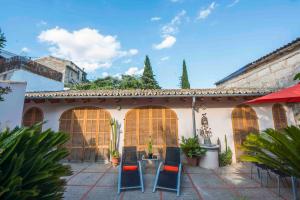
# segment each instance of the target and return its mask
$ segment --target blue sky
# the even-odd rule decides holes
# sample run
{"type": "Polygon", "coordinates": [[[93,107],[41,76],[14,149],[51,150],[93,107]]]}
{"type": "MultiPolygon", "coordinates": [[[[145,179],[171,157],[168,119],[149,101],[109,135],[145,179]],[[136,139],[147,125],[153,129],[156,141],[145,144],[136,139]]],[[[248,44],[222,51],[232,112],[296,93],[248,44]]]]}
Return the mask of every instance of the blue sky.
{"type": "Polygon", "coordinates": [[[0,27],[7,37],[7,45],[5,49],[12,52],[33,57],[45,56],[50,54],[72,60],[87,70],[91,79],[108,75],[117,76],[121,74],[141,74],[145,55],[149,55],[157,79],[160,85],[165,88],[178,88],[179,78],[181,72],[182,60],[186,59],[190,81],[192,88],[214,87],[215,82],[248,63],[293,40],[300,36],[300,0],[294,0],[137,0],[47,0],[1,0],[0,27]]]}

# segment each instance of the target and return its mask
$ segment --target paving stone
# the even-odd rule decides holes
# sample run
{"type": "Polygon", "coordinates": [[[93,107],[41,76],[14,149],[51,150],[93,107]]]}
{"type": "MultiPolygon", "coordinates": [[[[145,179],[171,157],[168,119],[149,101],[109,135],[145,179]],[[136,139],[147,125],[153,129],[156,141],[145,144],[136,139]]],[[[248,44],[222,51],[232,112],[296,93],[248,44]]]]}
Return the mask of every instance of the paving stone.
{"type": "Polygon", "coordinates": [[[206,189],[199,189],[200,194],[203,199],[206,200],[233,200],[238,199],[238,198],[237,194],[227,189],[210,189],[204,188],[206,189]]]}
{"type": "Polygon", "coordinates": [[[194,174],[190,176],[192,177],[191,178],[197,188],[204,187],[225,187],[227,186],[225,182],[223,181],[218,177],[214,174],[194,174]]]}
{"type": "Polygon", "coordinates": [[[102,173],[80,173],[75,176],[69,181],[68,180],[68,185],[94,185],[99,178],[104,174],[102,173]]]}
{"type": "Polygon", "coordinates": [[[107,171],[107,170],[110,166],[111,165],[103,164],[102,164],[97,163],[93,164],[89,166],[84,170],[82,171],[85,172],[103,172],[107,171]]]}
{"type": "Polygon", "coordinates": [[[258,183],[254,180],[252,180],[240,174],[229,174],[223,175],[224,174],[220,175],[225,181],[229,183],[234,185],[236,187],[260,187],[260,184],[258,183]]]}
{"type": "Polygon", "coordinates": [[[184,166],[184,168],[183,172],[186,173],[186,172],[189,173],[193,174],[195,173],[208,174],[212,174],[213,172],[212,170],[200,168],[200,167],[184,166]]]}
{"type": "Polygon", "coordinates": [[[183,188],[182,187],[181,192],[179,197],[176,196],[176,192],[167,191],[163,191],[162,194],[162,199],[167,200],[198,200],[199,198],[196,191],[192,188],[183,188]]]}
{"type": "Polygon", "coordinates": [[[158,191],[154,193],[151,191],[147,191],[149,192],[145,191],[146,192],[142,193],[141,190],[126,190],[125,194],[124,192],[123,200],[153,200],[160,199],[160,192],[158,191]]]}
{"type": "Polygon", "coordinates": [[[239,194],[247,199],[260,200],[277,200],[282,199],[275,194],[269,191],[268,189],[264,188],[257,188],[253,189],[241,189],[237,190],[239,194]]]}
{"type": "Polygon", "coordinates": [[[106,186],[113,187],[117,187],[118,175],[113,173],[106,173],[97,184],[96,186],[103,186],[108,187],[106,186]]]}
{"type": "Polygon", "coordinates": [[[113,200],[120,199],[120,197],[117,193],[117,188],[103,188],[95,187],[89,192],[86,198],[88,200],[113,200]]]}
{"type": "Polygon", "coordinates": [[[64,200],[80,200],[81,196],[82,197],[84,193],[88,191],[89,187],[87,186],[68,186],[67,185],[66,190],[64,194],[64,200]]]}

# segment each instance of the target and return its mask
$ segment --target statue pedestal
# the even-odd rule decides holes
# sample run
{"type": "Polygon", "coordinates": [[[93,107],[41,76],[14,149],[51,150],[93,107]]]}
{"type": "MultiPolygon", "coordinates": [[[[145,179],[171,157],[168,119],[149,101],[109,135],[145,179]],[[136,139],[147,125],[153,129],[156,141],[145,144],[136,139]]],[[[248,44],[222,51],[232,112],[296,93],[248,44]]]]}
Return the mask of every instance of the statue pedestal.
{"type": "Polygon", "coordinates": [[[219,160],[218,156],[219,150],[219,145],[210,146],[202,145],[201,146],[201,147],[207,150],[205,155],[201,158],[199,165],[200,167],[208,169],[215,169],[219,167],[219,160]]]}

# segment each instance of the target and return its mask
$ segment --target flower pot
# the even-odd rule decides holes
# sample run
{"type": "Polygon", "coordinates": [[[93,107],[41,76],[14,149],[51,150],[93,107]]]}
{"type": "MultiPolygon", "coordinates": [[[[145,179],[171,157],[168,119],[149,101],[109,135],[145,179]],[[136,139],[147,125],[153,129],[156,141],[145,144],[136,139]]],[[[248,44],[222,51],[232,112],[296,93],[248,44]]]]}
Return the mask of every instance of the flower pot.
{"type": "Polygon", "coordinates": [[[199,158],[197,157],[187,157],[187,159],[188,165],[193,166],[198,166],[199,160],[199,158]]]}
{"type": "Polygon", "coordinates": [[[119,162],[119,158],[117,157],[112,157],[111,162],[114,167],[118,166],[119,162]]]}
{"type": "Polygon", "coordinates": [[[153,158],[153,153],[148,153],[148,158],[151,159],[153,158]]]}

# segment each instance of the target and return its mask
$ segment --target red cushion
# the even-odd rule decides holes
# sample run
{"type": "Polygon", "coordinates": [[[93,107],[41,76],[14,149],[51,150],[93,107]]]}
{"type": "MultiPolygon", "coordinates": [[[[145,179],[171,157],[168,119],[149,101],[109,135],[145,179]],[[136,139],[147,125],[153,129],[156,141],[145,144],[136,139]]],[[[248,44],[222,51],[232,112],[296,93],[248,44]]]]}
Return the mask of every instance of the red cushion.
{"type": "Polygon", "coordinates": [[[132,166],[123,166],[123,170],[126,171],[134,171],[138,169],[138,166],[134,165],[132,166]]]}
{"type": "Polygon", "coordinates": [[[164,168],[165,171],[176,172],[178,172],[178,167],[176,166],[165,165],[164,168]]]}

